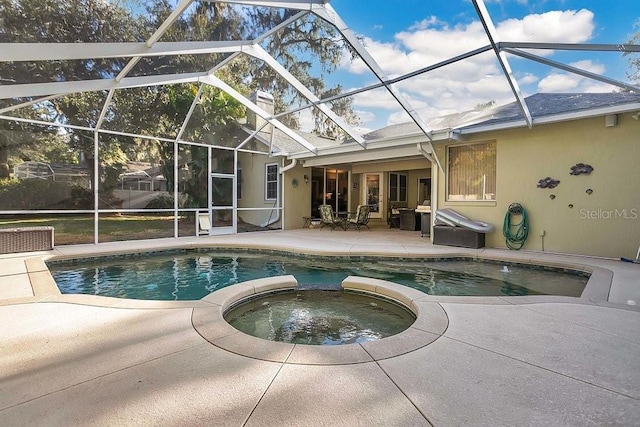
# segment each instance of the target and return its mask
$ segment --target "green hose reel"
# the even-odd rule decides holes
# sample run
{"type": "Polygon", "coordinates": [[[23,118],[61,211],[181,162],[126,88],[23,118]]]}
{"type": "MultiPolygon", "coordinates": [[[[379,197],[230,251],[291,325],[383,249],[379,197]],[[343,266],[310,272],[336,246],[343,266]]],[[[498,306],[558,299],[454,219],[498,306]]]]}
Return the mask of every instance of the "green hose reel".
{"type": "Polygon", "coordinates": [[[503,234],[506,240],[506,245],[509,249],[518,250],[523,247],[528,237],[529,231],[529,223],[526,210],[518,203],[512,203],[508,208],[504,218],[503,229],[503,234]],[[517,222],[513,221],[519,216],[521,221],[517,222]]]}

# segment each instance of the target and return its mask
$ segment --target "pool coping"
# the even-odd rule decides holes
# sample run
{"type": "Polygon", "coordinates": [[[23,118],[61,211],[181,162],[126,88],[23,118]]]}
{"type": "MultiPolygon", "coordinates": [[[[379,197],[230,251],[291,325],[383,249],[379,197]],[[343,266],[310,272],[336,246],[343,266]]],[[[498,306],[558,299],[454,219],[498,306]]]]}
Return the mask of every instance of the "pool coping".
{"type": "Polygon", "coordinates": [[[210,306],[193,308],[192,323],[195,330],[206,340],[213,345],[229,352],[254,359],[287,364],[318,365],[342,365],[374,362],[394,357],[417,350],[434,342],[443,335],[448,326],[448,318],[443,308],[437,302],[421,301],[425,294],[417,290],[384,280],[352,276],[347,277],[342,283],[342,288],[383,297],[404,305],[416,315],[416,319],[410,327],[398,334],[378,340],[359,343],[329,346],[308,345],[269,341],[246,334],[232,327],[224,318],[224,314],[230,307],[244,299],[278,291],[295,289],[298,283],[294,276],[286,275],[248,281],[226,287],[203,298],[210,306]]]}
{"type": "Polygon", "coordinates": [[[45,262],[104,257],[122,257],[164,252],[208,249],[231,250],[261,250],[301,256],[368,258],[403,259],[428,259],[432,260],[449,259],[464,259],[527,265],[564,270],[574,270],[589,273],[590,277],[580,297],[574,297],[547,295],[533,296],[440,296],[421,293],[425,301],[473,304],[522,304],[548,302],[558,302],[601,305],[637,311],[640,307],[609,303],[608,298],[613,279],[613,271],[602,267],[561,260],[536,259],[533,255],[529,257],[512,257],[495,254],[455,252],[436,254],[386,254],[363,252],[353,252],[345,253],[295,249],[276,246],[256,245],[213,244],[209,243],[180,245],[171,247],[160,247],[142,250],[120,248],[116,251],[101,250],[70,255],[51,253],[24,258],[25,269],[32,287],[32,296],[0,300],[0,305],[36,302],[63,302],[105,307],[146,309],[159,308],[163,309],[170,308],[201,307],[206,306],[205,298],[199,300],[169,301],[126,299],[93,295],[61,294],[45,262]]]}
{"type": "MultiPolygon", "coordinates": [[[[560,261],[547,261],[458,253],[406,256],[398,256],[350,253],[350,257],[392,258],[403,259],[445,259],[455,258],[494,261],[583,271],[591,274],[581,297],[549,296],[439,296],[429,295],[418,290],[385,280],[354,276],[347,277],[342,283],[342,288],[380,295],[394,300],[406,306],[416,314],[416,321],[406,330],[396,335],[375,341],[335,346],[316,346],[268,341],[245,334],[235,329],[224,320],[223,314],[229,306],[244,298],[262,293],[295,288],[298,280],[292,275],[257,279],[236,284],[214,291],[200,300],[180,301],[158,301],[125,299],[92,295],[61,294],[44,260],[87,258],[94,256],[109,256],[108,252],[75,257],[53,255],[25,258],[24,263],[33,291],[33,296],[11,300],[0,300],[0,305],[35,302],[46,303],[66,303],[125,309],[190,309],[192,326],[196,332],[212,345],[229,352],[253,359],[287,364],[312,365],[342,365],[377,362],[411,352],[432,344],[444,334],[448,326],[448,317],[442,304],[452,303],[459,304],[512,305],[543,303],[563,303],[612,306],[636,311],[638,307],[623,307],[606,302],[613,278],[613,271],[604,268],[560,261]]],[[[217,248],[221,250],[231,250],[240,249],[225,245],[200,245],[180,249],[217,248]]],[[[302,256],[329,256],[323,252],[303,251],[302,256]]],[[[164,251],[159,249],[150,251],[128,251],[132,254],[164,251]]],[[[254,246],[249,248],[243,245],[242,249],[274,249],[254,246]]],[[[278,248],[278,252],[293,253],[278,248]]]]}

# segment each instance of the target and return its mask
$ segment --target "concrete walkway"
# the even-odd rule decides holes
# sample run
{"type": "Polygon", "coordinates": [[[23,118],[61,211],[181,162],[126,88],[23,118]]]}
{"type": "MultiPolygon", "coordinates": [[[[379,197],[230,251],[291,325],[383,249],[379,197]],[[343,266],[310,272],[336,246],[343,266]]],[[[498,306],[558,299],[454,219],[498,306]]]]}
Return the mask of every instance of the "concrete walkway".
{"type": "MultiPolygon", "coordinates": [[[[60,247],[50,252],[0,256],[0,426],[135,425],[310,426],[511,425],[640,425],[640,265],[602,259],[494,249],[470,250],[432,245],[418,233],[387,229],[370,231],[295,230],[203,238],[189,238],[60,247]],[[272,357],[247,357],[241,348],[231,351],[208,340],[193,313],[206,313],[207,301],[151,302],[59,294],[41,260],[53,257],[72,257],[101,253],[118,253],[194,246],[265,247],[303,253],[394,255],[406,257],[460,255],[578,267],[595,271],[583,297],[441,297],[417,295],[413,302],[445,311],[447,327],[427,345],[390,358],[378,357],[354,363],[335,363],[334,353],[342,350],[323,347],[299,348],[314,364],[288,353],[278,362],[272,357]]],[[[261,340],[253,339],[252,354],[260,353],[261,340]]]]}

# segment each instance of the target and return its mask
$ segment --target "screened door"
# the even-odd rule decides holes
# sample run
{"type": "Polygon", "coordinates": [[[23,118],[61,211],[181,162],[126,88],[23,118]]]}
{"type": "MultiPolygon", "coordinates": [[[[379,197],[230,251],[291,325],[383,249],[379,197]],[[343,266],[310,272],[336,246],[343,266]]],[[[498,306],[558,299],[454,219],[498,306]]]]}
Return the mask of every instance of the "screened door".
{"type": "Polygon", "coordinates": [[[237,229],[237,218],[234,212],[236,196],[236,191],[235,176],[228,174],[215,174],[211,174],[210,183],[211,217],[211,226],[210,235],[227,234],[235,233],[237,229]]]}

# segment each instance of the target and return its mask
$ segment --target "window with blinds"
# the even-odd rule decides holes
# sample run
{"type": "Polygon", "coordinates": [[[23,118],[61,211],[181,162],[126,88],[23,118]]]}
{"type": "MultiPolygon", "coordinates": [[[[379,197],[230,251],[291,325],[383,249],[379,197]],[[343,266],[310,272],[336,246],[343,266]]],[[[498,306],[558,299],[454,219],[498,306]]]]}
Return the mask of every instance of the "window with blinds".
{"type": "Polygon", "coordinates": [[[488,142],[469,145],[448,146],[447,200],[454,201],[495,200],[496,192],[496,142],[488,142]]]}

